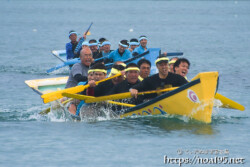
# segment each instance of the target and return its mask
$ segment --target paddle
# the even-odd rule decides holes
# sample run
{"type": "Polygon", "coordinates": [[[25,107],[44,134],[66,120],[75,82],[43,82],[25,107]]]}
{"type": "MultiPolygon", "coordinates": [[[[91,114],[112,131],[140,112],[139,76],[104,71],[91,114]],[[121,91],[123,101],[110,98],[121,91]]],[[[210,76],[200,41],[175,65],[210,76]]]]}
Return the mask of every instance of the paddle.
{"type": "MultiPolygon", "coordinates": [[[[81,62],[80,58],[73,58],[75,59],[71,59],[63,63],[59,64],[54,67],[52,67],[52,68],[47,70],[47,73],[49,73],[61,68],[66,66],[75,64],[76,63],[80,63],[81,62]]],[[[106,58],[108,57],[102,57],[94,60],[95,62],[106,58]]]]}
{"type": "Polygon", "coordinates": [[[221,101],[223,105],[219,107],[226,108],[236,109],[242,111],[246,110],[245,109],[244,106],[224,96],[218,93],[216,93],[215,96],[215,98],[221,101]]]}
{"type": "MultiPolygon", "coordinates": [[[[91,85],[88,84],[86,85],[81,85],[70,88],[65,89],[63,90],[55,91],[50,93],[44,94],[41,96],[43,98],[43,102],[46,103],[59,99],[63,97],[62,94],[63,93],[72,93],[72,94],[81,92],[82,91],[83,91],[91,85]]],[[[122,74],[120,73],[119,73],[115,75],[104,79],[96,82],[96,84],[98,84],[102,82],[106,81],[119,76],[122,74]]]]}
{"type": "MultiPolygon", "coordinates": [[[[75,49],[74,52],[76,55],[82,46],[82,43],[85,39],[82,37],[78,43],[78,44],[75,49]]],[[[93,23],[92,21],[90,25],[88,28],[85,33],[85,35],[87,35],[93,23]]]]}
{"type": "MultiPolygon", "coordinates": [[[[64,96],[81,100],[85,100],[85,103],[90,103],[103,101],[110,100],[115,100],[128,98],[132,98],[131,93],[129,92],[117,94],[109,95],[105,96],[95,97],[83,95],[73,94],[65,92],[65,93],[61,94],[64,96]]],[[[171,91],[177,88],[178,87],[171,87],[173,88],[168,88],[159,90],[147,91],[143,92],[139,92],[138,95],[150,94],[154,93],[158,93],[162,92],[171,91]]]]}
{"type": "MultiPolygon", "coordinates": [[[[166,57],[167,55],[167,57],[172,56],[182,56],[183,54],[183,52],[170,52],[172,53],[167,53],[166,57]]],[[[161,56],[164,56],[164,54],[161,54],[161,56]]]]}
{"type": "MultiPolygon", "coordinates": [[[[48,108],[40,112],[38,113],[42,115],[48,114],[51,110],[51,107],[48,108]]],[[[65,104],[73,100],[73,98],[70,98],[70,99],[63,101],[62,104],[65,104]]],[[[58,107],[58,106],[57,105],[57,107],[58,107]]]]}
{"type": "Polygon", "coordinates": [[[119,105],[127,107],[133,107],[137,106],[133,104],[123,103],[114,101],[108,100],[110,101],[106,101],[111,104],[119,105]]]}

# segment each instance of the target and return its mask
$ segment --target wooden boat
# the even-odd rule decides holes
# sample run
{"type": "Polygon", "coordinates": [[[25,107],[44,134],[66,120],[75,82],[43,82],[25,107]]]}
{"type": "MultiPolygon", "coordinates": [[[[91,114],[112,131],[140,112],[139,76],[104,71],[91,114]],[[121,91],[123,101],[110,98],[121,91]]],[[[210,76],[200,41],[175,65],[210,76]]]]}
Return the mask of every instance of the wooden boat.
{"type": "Polygon", "coordinates": [[[68,80],[68,76],[64,77],[50,78],[39,79],[29,80],[27,80],[25,82],[30,88],[40,95],[55,91],[64,89],[67,81],[68,80]]]}
{"type": "Polygon", "coordinates": [[[157,115],[172,114],[186,116],[202,122],[209,123],[211,122],[212,111],[214,102],[214,98],[216,91],[217,86],[218,72],[202,72],[204,73],[199,73],[196,77],[192,79],[192,81],[172,91],[163,94],[149,101],[128,109],[123,112],[120,116],[121,118],[126,117],[137,115],[157,115]]]}

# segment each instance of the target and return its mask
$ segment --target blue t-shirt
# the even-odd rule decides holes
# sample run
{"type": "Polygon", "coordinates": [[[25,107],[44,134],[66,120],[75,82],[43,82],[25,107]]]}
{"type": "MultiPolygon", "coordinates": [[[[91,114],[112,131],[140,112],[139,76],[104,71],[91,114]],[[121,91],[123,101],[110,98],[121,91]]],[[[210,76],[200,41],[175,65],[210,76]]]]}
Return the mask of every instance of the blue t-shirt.
{"type": "Polygon", "coordinates": [[[112,51],[109,55],[108,58],[109,60],[113,60],[113,62],[119,61],[123,61],[128,59],[133,57],[132,56],[131,52],[127,49],[126,49],[122,55],[122,57],[119,53],[117,48],[116,50],[112,51]]]}
{"type": "Polygon", "coordinates": [[[135,52],[139,54],[141,54],[148,50],[147,46],[146,49],[146,51],[140,44],[139,47],[135,48],[132,53],[133,54],[135,52]]]}

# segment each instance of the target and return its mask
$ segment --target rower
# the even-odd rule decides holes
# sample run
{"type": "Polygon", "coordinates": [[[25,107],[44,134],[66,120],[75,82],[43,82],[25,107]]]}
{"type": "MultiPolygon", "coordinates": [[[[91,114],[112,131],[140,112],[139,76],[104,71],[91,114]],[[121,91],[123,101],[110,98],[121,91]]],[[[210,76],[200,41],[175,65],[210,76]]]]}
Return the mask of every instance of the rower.
{"type": "Polygon", "coordinates": [[[111,91],[111,94],[115,94],[119,93],[128,92],[130,88],[139,83],[140,83],[140,80],[138,79],[140,70],[139,70],[138,66],[134,63],[129,63],[131,64],[128,64],[125,70],[125,73],[126,79],[120,83],[116,85],[115,86],[111,91]]]}
{"type": "MultiPolygon", "coordinates": [[[[117,77],[116,77],[110,80],[105,81],[101,83],[94,88],[94,96],[96,97],[100,96],[109,95],[112,88],[116,85],[120,83],[124,80],[124,75],[122,75],[117,77]]],[[[121,64],[115,63],[112,67],[109,76],[110,77],[119,73],[123,71],[126,68],[121,64]]]]}
{"type": "Polygon", "coordinates": [[[139,43],[137,39],[136,38],[132,38],[129,43],[129,49],[132,53],[133,51],[133,50],[139,46],[139,43]]]}
{"type": "MultiPolygon", "coordinates": [[[[86,90],[81,93],[83,94],[87,94],[89,96],[94,96],[94,88],[96,85],[96,81],[98,81],[102,80],[106,78],[107,72],[105,65],[101,63],[97,63],[90,67],[90,69],[88,71],[88,83],[84,83],[91,85],[86,90]]],[[[70,105],[68,109],[73,114],[79,115],[80,109],[84,103],[84,101],[79,101],[81,100],[74,99],[74,100],[70,105]]]]}
{"type": "Polygon", "coordinates": [[[115,50],[110,53],[108,57],[105,61],[106,62],[111,62],[122,61],[126,60],[130,58],[132,58],[132,54],[131,53],[127,48],[128,48],[128,44],[127,40],[122,40],[119,42],[118,49],[115,50]]]}
{"type": "Polygon", "coordinates": [[[95,39],[91,39],[90,41],[89,39],[89,46],[93,54],[93,58],[95,59],[103,57],[102,56],[98,49],[98,44],[96,40],[95,39]]]}
{"type": "MultiPolygon", "coordinates": [[[[155,63],[159,73],[153,75],[144,79],[141,83],[132,87],[132,89],[130,89],[130,92],[132,96],[137,97],[138,92],[145,91],[161,89],[167,88],[180,86],[187,83],[187,80],[181,76],[177,74],[170,73],[168,70],[169,67],[168,64],[169,59],[167,57],[163,56],[160,56],[156,59],[155,63]]],[[[145,96],[145,98],[152,98],[157,96],[157,94],[153,94],[145,96]]]]}
{"type": "Polygon", "coordinates": [[[89,67],[93,61],[93,58],[91,50],[88,48],[84,48],[80,53],[80,58],[81,62],[79,63],[74,64],[71,70],[70,71],[69,77],[65,88],[68,88],[76,86],[80,82],[87,81],[87,78],[89,67]]]}
{"type": "MultiPolygon", "coordinates": [[[[111,94],[115,94],[127,92],[129,91],[129,89],[136,85],[140,83],[140,80],[138,79],[140,70],[136,64],[135,63],[132,63],[128,64],[125,70],[125,73],[126,79],[120,83],[114,86],[110,93],[111,94]]],[[[130,99],[126,99],[120,100],[118,101],[132,104],[138,104],[142,103],[142,102],[141,98],[136,98],[138,99],[132,98],[130,99]]],[[[120,106],[113,106],[112,109],[114,111],[122,111],[120,110],[124,108],[120,106]]]]}
{"type": "Polygon", "coordinates": [[[170,59],[169,64],[169,72],[170,72],[174,73],[174,69],[173,68],[174,64],[178,59],[178,57],[174,57],[170,59]]]}
{"type": "Polygon", "coordinates": [[[187,81],[187,77],[186,76],[188,73],[190,65],[190,62],[185,58],[181,58],[179,59],[174,63],[173,68],[175,74],[178,74],[185,78],[187,81]]]}
{"type": "Polygon", "coordinates": [[[103,48],[102,43],[107,40],[107,39],[103,37],[98,40],[99,52],[102,52],[103,50],[103,48]]]}
{"type": "Polygon", "coordinates": [[[140,59],[142,60],[139,60],[137,64],[140,70],[139,76],[139,80],[141,81],[146,78],[150,75],[151,63],[150,61],[144,58],[140,59]]]}
{"type": "Polygon", "coordinates": [[[143,35],[139,37],[139,41],[140,45],[133,50],[132,55],[135,56],[143,53],[148,50],[147,45],[148,40],[146,36],[144,35],[143,35]]]}
{"type": "Polygon", "coordinates": [[[86,91],[86,95],[90,96],[94,96],[94,87],[96,87],[96,81],[99,81],[105,79],[107,75],[107,71],[106,66],[102,63],[98,62],[100,63],[97,63],[92,66],[91,67],[89,71],[93,72],[93,80],[88,81],[88,83],[90,86],[86,91]]]}
{"type": "Polygon", "coordinates": [[[101,53],[102,55],[102,57],[110,56],[108,55],[114,50],[109,49],[111,48],[111,44],[108,40],[104,40],[106,41],[103,41],[101,45],[102,49],[101,53]]]}
{"type": "MultiPolygon", "coordinates": [[[[69,33],[69,37],[70,41],[69,43],[66,43],[66,50],[67,60],[72,59],[77,55],[73,53],[75,52],[74,51],[78,44],[77,37],[77,32],[73,30],[72,29],[69,33]]],[[[83,37],[86,39],[86,36],[83,37]]]]}

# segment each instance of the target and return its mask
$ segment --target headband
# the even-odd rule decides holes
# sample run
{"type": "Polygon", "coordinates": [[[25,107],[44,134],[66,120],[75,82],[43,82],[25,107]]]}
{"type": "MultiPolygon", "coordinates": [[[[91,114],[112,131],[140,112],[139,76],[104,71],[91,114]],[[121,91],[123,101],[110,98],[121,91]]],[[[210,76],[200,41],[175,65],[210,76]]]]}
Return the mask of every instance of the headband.
{"type": "Polygon", "coordinates": [[[120,41],[119,44],[120,45],[126,48],[127,47],[129,46],[124,44],[123,45],[120,41]]]}
{"type": "Polygon", "coordinates": [[[168,63],[170,64],[174,64],[176,61],[177,60],[172,60],[168,63]]]}
{"type": "Polygon", "coordinates": [[[102,72],[106,74],[107,74],[107,70],[101,69],[92,69],[93,72],[102,72]]]}
{"type": "Polygon", "coordinates": [[[89,43],[86,41],[85,40],[82,44],[82,46],[85,45],[89,46],[89,43]]]}
{"type": "Polygon", "coordinates": [[[129,45],[139,45],[139,43],[137,42],[129,42],[129,45]]]}
{"type": "Polygon", "coordinates": [[[120,72],[118,69],[112,68],[110,72],[110,73],[115,74],[121,73],[120,72]]]}
{"type": "Polygon", "coordinates": [[[108,41],[104,41],[101,45],[102,46],[106,45],[110,45],[112,44],[108,41]]]}
{"type": "Polygon", "coordinates": [[[99,44],[97,43],[89,43],[89,46],[97,46],[99,44]]]}
{"type": "Polygon", "coordinates": [[[120,66],[126,67],[126,64],[124,63],[120,63],[116,65],[122,65],[120,66]]]}
{"type": "Polygon", "coordinates": [[[139,39],[140,42],[143,38],[144,39],[149,40],[146,38],[148,37],[142,37],[140,38],[139,39]]]}
{"type": "Polygon", "coordinates": [[[88,74],[92,72],[94,72],[91,68],[89,71],[88,69],[88,74]]]}
{"type": "Polygon", "coordinates": [[[162,58],[158,58],[155,62],[155,64],[159,63],[161,61],[169,61],[169,58],[165,57],[160,57],[162,58]]]}
{"type": "Polygon", "coordinates": [[[134,70],[139,71],[141,70],[137,67],[127,67],[129,68],[125,69],[125,72],[134,70]]]}
{"type": "Polygon", "coordinates": [[[74,31],[69,33],[69,38],[72,34],[76,34],[77,36],[77,32],[74,31]]]}

